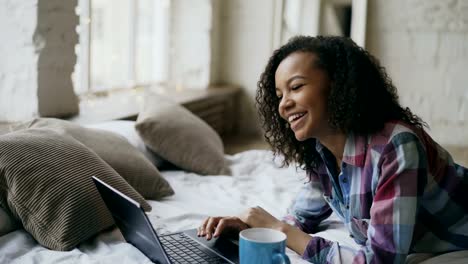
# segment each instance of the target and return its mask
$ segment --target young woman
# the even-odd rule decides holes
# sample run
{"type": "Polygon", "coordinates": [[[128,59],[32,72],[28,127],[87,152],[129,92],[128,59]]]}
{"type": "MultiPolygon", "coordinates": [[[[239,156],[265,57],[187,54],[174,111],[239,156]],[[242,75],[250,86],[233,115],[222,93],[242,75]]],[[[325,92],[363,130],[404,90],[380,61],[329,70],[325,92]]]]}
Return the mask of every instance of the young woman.
{"type": "Polygon", "coordinates": [[[258,83],[257,104],[265,132],[265,137],[276,153],[285,157],[285,165],[296,163],[307,171],[310,181],[301,190],[290,209],[288,216],[281,220],[275,218],[261,208],[251,208],[241,217],[209,217],[199,229],[199,235],[210,239],[230,230],[238,231],[251,227],[266,227],[280,230],[287,234],[287,245],[309,261],[315,263],[326,263],[338,260],[360,263],[404,263],[408,254],[413,252],[444,253],[468,248],[468,170],[454,163],[449,153],[436,143],[424,130],[425,123],[407,108],[403,108],[399,103],[396,89],[384,70],[373,56],[349,39],[338,37],[307,37],[300,36],[292,39],[272,55],[258,83]],[[362,246],[359,251],[351,251],[352,259],[343,259],[344,254],[350,253],[350,249],[343,248],[337,243],[313,235],[316,226],[333,212],[341,218],[355,242],[362,246]]]}

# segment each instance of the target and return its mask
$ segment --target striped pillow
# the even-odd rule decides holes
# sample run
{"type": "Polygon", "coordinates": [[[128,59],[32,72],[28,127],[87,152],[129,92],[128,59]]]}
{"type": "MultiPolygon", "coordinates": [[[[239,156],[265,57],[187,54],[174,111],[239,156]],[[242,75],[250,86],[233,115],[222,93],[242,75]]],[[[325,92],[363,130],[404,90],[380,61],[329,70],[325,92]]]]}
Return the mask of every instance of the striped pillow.
{"type": "Polygon", "coordinates": [[[38,118],[33,120],[29,126],[31,128],[47,128],[52,129],[62,134],[69,135],[93,151],[108,164],[145,198],[149,199],[158,200],[175,193],[169,184],[162,176],[157,168],[137,149],[133,146],[123,137],[114,133],[98,129],[86,128],[68,121],[51,118],[38,118]]]}
{"type": "Polygon", "coordinates": [[[42,245],[54,250],[71,250],[79,244],[101,231],[112,226],[114,222],[92,181],[91,176],[96,176],[120,191],[139,202],[146,211],[151,210],[149,204],[116,172],[92,151],[71,137],[62,135],[52,130],[46,129],[27,129],[4,135],[0,137],[0,204],[9,214],[13,215],[34,238],[42,245]]]}

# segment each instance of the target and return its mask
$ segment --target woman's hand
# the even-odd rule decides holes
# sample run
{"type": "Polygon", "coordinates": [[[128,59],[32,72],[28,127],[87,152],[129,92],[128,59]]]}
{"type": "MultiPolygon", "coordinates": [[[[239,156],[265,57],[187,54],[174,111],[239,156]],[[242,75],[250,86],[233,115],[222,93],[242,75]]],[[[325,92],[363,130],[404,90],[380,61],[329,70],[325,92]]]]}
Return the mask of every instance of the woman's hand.
{"type": "Polygon", "coordinates": [[[276,229],[280,231],[284,231],[286,224],[274,217],[262,208],[260,207],[253,207],[244,212],[240,217],[210,217],[206,219],[203,223],[198,229],[197,236],[205,236],[208,241],[213,237],[217,237],[222,234],[234,234],[238,235],[239,232],[245,229],[252,227],[260,227],[276,229]]]}
{"type": "Polygon", "coordinates": [[[246,211],[240,218],[246,224],[251,227],[263,227],[268,228],[275,229],[282,232],[286,234],[287,238],[287,246],[296,252],[300,255],[304,255],[303,254],[312,237],[306,233],[305,233],[298,228],[290,225],[279,220],[270,214],[260,207],[254,207],[246,211]]]}
{"type": "Polygon", "coordinates": [[[208,217],[198,229],[197,236],[205,236],[208,241],[213,237],[217,237],[222,234],[234,234],[234,232],[237,236],[239,232],[250,227],[247,224],[237,217],[208,217]]]}
{"type": "Polygon", "coordinates": [[[259,206],[250,208],[245,212],[241,215],[240,219],[250,227],[259,227],[275,229],[280,231],[284,231],[283,230],[285,223],[279,220],[260,207],[259,206]]]}

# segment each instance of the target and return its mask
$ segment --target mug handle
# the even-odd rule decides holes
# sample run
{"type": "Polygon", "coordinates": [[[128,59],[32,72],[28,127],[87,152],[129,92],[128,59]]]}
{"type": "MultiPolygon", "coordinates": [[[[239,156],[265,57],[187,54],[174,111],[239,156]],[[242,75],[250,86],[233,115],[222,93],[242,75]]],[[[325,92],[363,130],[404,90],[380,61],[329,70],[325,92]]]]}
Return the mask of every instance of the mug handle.
{"type": "Polygon", "coordinates": [[[275,253],[273,256],[273,263],[278,264],[290,264],[290,260],[289,258],[286,254],[282,253],[275,253]]]}

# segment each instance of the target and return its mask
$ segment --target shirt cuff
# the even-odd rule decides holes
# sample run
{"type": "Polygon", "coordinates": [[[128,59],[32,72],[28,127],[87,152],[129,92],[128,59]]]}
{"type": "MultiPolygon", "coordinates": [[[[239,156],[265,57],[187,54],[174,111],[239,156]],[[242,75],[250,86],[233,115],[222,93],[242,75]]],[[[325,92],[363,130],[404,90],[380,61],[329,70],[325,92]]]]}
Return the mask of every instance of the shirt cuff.
{"type": "Polygon", "coordinates": [[[284,216],[281,220],[286,223],[290,225],[298,227],[298,225],[297,225],[295,217],[291,215],[288,215],[284,216]]]}
{"type": "MultiPolygon", "coordinates": [[[[306,260],[310,260],[314,259],[318,261],[321,260],[326,259],[329,252],[333,244],[333,242],[322,238],[320,237],[313,237],[309,242],[302,256],[302,258],[306,260]]],[[[321,263],[323,262],[319,262],[317,263],[321,263]]]]}

